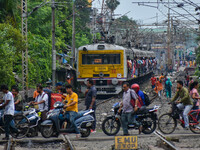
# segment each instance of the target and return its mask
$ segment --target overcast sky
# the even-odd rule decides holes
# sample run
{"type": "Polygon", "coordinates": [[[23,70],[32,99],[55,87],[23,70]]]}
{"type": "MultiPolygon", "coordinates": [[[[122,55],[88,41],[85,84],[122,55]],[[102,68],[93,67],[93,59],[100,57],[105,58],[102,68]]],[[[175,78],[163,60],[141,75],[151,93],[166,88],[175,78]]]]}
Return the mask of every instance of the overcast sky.
{"type": "MultiPolygon", "coordinates": [[[[140,22],[145,24],[154,23],[158,20],[158,22],[162,22],[162,21],[167,19],[166,15],[167,15],[168,8],[165,6],[169,6],[166,4],[162,4],[160,3],[159,5],[147,4],[151,6],[138,6],[138,4],[134,4],[131,2],[157,2],[157,0],[119,0],[120,1],[120,5],[118,7],[115,11],[115,14],[118,14],[123,15],[127,13],[128,13],[127,16],[136,20],[140,21],[140,22]],[[152,6],[158,6],[159,10],[157,8],[149,7],[152,6]]],[[[184,9],[180,8],[177,7],[177,2],[179,5],[179,3],[184,1],[188,2],[191,1],[195,3],[195,4],[192,5],[198,4],[199,7],[200,5],[200,0],[170,0],[170,2],[174,2],[174,4],[172,4],[171,3],[170,8],[172,8],[171,13],[179,18],[179,19],[192,21],[199,18],[200,16],[194,14],[198,13],[196,12],[195,11],[195,7],[186,3],[184,3],[184,7],[188,12],[185,11],[184,9]],[[181,15],[180,14],[184,14],[185,17],[188,17],[186,18],[182,17],[178,17],[181,15]],[[190,12],[194,17],[193,17],[187,13],[190,12]]],[[[99,8],[101,3],[102,3],[102,0],[95,0],[93,6],[99,8]]],[[[162,1],[166,2],[169,0],[164,0],[162,1]]],[[[199,13],[200,11],[200,10],[198,11],[199,13]]]]}

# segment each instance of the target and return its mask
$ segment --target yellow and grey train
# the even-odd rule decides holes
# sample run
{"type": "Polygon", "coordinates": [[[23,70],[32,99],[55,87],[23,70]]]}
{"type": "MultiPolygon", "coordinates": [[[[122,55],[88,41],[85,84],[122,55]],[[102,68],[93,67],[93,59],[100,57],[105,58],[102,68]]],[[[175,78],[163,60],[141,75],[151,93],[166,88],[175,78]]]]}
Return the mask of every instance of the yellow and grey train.
{"type": "Polygon", "coordinates": [[[114,95],[119,94],[122,90],[122,84],[123,82],[132,80],[135,77],[130,77],[128,69],[127,60],[132,60],[132,61],[137,58],[155,58],[155,56],[154,52],[150,51],[144,51],[131,48],[127,48],[120,46],[112,44],[102,43],[95,43],[97,44],[86,45],[79,48],[78,47],[77,60],[77,80],[80,84],[81,88],[81,92],[85,92],[87,88],[86,85],[88,79],[91,78],[94,82],[94,84],[97,90],[97,95],[114,95]]]}

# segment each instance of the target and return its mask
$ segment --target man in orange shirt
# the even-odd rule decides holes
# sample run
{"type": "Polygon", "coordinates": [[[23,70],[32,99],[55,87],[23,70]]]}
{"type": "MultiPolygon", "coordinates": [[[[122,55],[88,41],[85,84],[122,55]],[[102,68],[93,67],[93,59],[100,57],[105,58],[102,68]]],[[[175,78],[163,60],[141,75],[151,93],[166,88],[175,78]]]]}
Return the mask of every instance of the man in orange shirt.
{"type": "Polygon", "coordinates": [[[162,84],[160,80],[158,79],[160,78],[157,78],[155,90],[158,94],[159,98],[162,96],[163,85],[162,84]]]}
{"type": "MultiPolygon", "coordinates": [[[[36,90],[35,90],[33,94],[33,98],[35,101],[35,99],[39,94],[37,91],[37,90],[36,90]]],[[[39,85],[41,84],[38,84],[38,85],[36,85],[36,88],[37,89],[37,87],[39,85]]]]}
{"type": "Polygon", "coordinates": [[[72,125],[69,127],[74,129],[76,133],[76,137],[79,138],[80,134],[80,132],[75,123],[75,118],[77,117],[78,107],[78,95],[74,92],[72,91],[72,87],[71,85],[67,85],[66,87],[67,95],[64,102],[65,105],[64,108],[66,111],[66,118],[69,118],[71,124],[72,125]]]}

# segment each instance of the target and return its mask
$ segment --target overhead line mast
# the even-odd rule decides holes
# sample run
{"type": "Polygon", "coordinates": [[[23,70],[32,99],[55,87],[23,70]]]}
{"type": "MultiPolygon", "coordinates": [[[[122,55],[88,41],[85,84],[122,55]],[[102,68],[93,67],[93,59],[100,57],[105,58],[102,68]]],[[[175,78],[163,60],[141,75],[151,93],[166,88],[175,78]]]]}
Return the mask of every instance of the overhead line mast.
{"type": "Polygon", "coordinates": [[[28,18],[27,13],[27,0],[21,0],[21,6],[22,10],[21,8],[22,20],[22,31],[23,41],[24,39],[26,46],[25,44],[25,48],[23,48],[22,53],[22,88],[24,93],[23,93],[26,100],[28,97],[28,53],[27,36],[27,16],[28,18]]]}

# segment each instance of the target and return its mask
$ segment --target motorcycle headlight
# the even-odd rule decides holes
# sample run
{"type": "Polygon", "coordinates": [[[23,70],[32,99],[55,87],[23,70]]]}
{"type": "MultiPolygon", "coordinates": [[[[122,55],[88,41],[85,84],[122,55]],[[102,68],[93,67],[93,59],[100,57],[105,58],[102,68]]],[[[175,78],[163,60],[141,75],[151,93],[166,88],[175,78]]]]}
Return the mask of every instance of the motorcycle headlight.
{"type": "Polygon", "coordinates": [[[114,112],[114,109],[113,108],[109,111],[114,112]]]}

